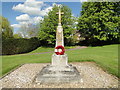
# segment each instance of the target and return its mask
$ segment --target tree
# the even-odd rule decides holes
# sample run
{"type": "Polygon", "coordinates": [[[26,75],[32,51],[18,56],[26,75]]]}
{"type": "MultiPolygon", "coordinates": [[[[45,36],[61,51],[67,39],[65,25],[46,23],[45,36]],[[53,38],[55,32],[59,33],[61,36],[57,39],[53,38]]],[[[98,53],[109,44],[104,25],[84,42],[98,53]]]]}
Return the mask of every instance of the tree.
{"type": "MultiPolygon", "coordinates": [[[[40,27],[39,36],[40,40],[45,41],[43,42],[49,44],[53,45],[55,44],[56,34],[56,29],[58,25],[58,15],[55,14],[58,12],[58,6],[56,5],[55,4],[51,11],[50,10],[47,16],[44,16],[44,19],[40,25],[40,27]]],[[[70,8],[67,8],[69,7],[63,5],[61,9],[62,12],[64,12],[64,15],[62,15],[62,22],[64,37],[65,43],[66,45],[69,41],[70,37],[71,38],[70,34],[71,35],[73,28],[72,26],[73,24],[72,14],[70,8]]]]}
{"type": "Polygon", "coordinates": [[[16,38],[22,38],[19,33],[18,34],[14,34],[13,37],[16,38]]]}
{"type": "Polygon", "coordinates": [[[24,25],[21,25],[18,32],[16,33],[18,34],[23,38],[28,38],[27,35],[27,29],[28,31],[27,27],[28,29],[28,25],[22,24],[24,25]]]}
{"type": "Polygon", "coordinates": [[[39,25],[38,24],[34,25],[35,24],[29,24],[28,27],[28,36],[31,37],[37,37],[38,35],[39,29],[39,25]]]}
{"type": "Polygon", "coordinates": [[[79,22],[78,25],[78,29],[82,37],[86,38],[86,40],[91,39],[96,39],[94,38],[101,40],[111,40],[118,39],[119,37],[119,33],[120,27],[119,29],[120,21],[120,16],[119,18],[120,11],[119,13],[120,9],[120,3],[118,2],[84,2],[82,6],[82,10],[81,15],[78,22],[79,22]]]}
{"type": "Polygon", "coordinates": [[[1,20],[0,25],[1,28],[0,29],[1,30],[0,33],[3,35],[1,36],[5,38],[9,38],[13,37],[13,28],[11,27],[9,22],[7,18],[5,18],[2,16],[0,16],[0,22],[1,20]]]}
{"type": "Polygon", "coordinates": [[[22,25],[21,26],[18,32],[19,36],[23,37],[24,38],[28,38],[37,37],[38,36],[39,26],[38,24],[34,24],[31,23],[22,25]]]}

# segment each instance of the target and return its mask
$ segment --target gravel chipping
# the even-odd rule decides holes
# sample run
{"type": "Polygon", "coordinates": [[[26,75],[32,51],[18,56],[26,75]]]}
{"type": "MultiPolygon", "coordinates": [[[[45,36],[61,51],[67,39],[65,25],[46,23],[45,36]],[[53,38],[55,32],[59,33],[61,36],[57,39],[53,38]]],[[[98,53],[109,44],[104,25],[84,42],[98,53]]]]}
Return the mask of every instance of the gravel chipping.
{"type": "Polygon", "coordinates": [[[81,77],[81,81],[78,83],[61,84],[48,84],[50,85],[46,84],[46,85],[37,84],[33,82],[35,78],[35,77],[44,66],[48,65],[48,63],[30,64],[25,64],[20,67],[4,77],[0,79],[0,83],[2,83],[2,88],[118,88],[118,78],[104,71],[94,63],[92,62],[79,62],[81,63],[75,62],[77,63],[69,63],[71,64],[77,68],[80,73],[81,77]]]}

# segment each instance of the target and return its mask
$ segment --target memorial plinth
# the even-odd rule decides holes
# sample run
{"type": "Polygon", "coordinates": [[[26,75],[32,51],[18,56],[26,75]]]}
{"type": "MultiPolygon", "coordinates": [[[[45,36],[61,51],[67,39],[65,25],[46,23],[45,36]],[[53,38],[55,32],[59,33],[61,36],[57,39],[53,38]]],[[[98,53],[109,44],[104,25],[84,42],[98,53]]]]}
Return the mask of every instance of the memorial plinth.
{"type": "Polygon", "coordinates": [[[71,83],[76,82],[74,83],[79,83],[80,79],[80,76],[78,71],[75,66],[74,68],[72,65],[62,66],[57,66],[47,65],[47,66],[43,68],[39,74],[38,74],[36,79],[36,83],[45,84],[58,84],[63,83],[61,84],[66,83],[71,83]]]}
{"type": "MultiPolygon", "coordinates": [[[[37,83],[43,84],[47,84],[54,83],[52,84],[60,83],[64,83],[79,82],[80,80],[80,75],[77,69],[71,65],[68,64],[68,58],[67,54],[64,53],[64,54],[57,55],[55,52],[52,56],[52,60],[51,64],[44,67],[43,68],[38,74],[35,79],[36,84],[37,83]]],[[[62,15],[60,8],[59,9],[59,21],[56,33],[56,47],[61,46],[59,47],[64,47],[64,42],[63,33],[63,29],[61,23],[61,13],[62,15]]],[[[59,49],[57,49],[58,51],[56,52],[59,52],[59,49]]]]}
{"type": "Polygon", "coordinates": [[[68,66],[68,59],[67,54],[62,55],[58,55],[54,54],[52,56],[52,64],[51,62],[52,66],[62,66],[60,67],[64,66],[68,66]]]}

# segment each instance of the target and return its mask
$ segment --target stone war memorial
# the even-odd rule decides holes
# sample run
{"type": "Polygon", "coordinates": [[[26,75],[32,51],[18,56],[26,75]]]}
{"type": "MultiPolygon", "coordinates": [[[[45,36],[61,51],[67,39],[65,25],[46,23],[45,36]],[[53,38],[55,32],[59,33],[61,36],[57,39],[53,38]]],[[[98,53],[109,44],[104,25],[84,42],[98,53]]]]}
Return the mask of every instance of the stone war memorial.
{"type": "MultiPolygon", "coordinates": [[[[75,34],[79,37],[78,30],[76,31],[76,27],[72,28],[76,22],[76,20],[72,20],[77,17],[72,16],[72,14],[69,8],[70,7],[72,7],[68,5],[73,5],[75,9],[73,11],[75,10],[75,12],[80,12],[79,8],[75,5],[81,6],[83,5],[76,2],[68,3],[65,2],[66,6],[62,5],[63,3],[53,5],[55,6],[50,6],[53,4],[48,5],[50,9],[52,10],[48,12],[47,16],[49,17],[45,16],[40,26],[41,27],[40,31],[42,31],[42,33],[40,33],[41,37],[46,36],[44,37],[48,39],[45,39],[45,45],[47,41],[47,47],[43,45],[38,46],[37,48],[29,52],[10,55],[6,55],[0,56],[1,57],[3,58],[2,63],[2,73],[3,73],[0,78],[0,85],[1,83],[0,89],[5,90],[40,90],[55,90],[53,89],[60,90],[79,90],[83,88],[84,89],[88,88],[97,89],[101,88],[105,90],[118,90],[119,82],[119,77],[117,73],[118,64],[117,59],[118,61],[117,51],[118,45],[93,46],[82,45],[77,43],[76,44],[72,46],[72,43],[69,47],[67,40],[65,39],[70,37],[71,40],[71,36],[75,31],[75,34]],[[53,47],[49,47],[49,40],[51,40],[50,43],[53,47]],[[68,34],[68,28],[71,33],[68,34]],[[52,38],[49,37],[51,34],[52,38]],[[54,46],[54,42],[55,40],[55,44],[54,46]]],[[[105,3],[101,2],[102,3],[91,2],[87,2],[82,4],[85,5],[81,10],[87,10],[87,11],[88,12],[84,11],[85,15],[79,17],[79,29],[83,28],[82,29],[81,34],[85,32],[88,34],[90,33],[85,29],[96,29],[91,27],[95,25],[98,29],[97,25],[99,24],[94,22],[99,21],[99,17],[101,20],[104,13],[105,9],[106,11],[104,16],[107,17],[106,15],[111,15],[110,11],[109,11],[104,7],[102,13],[98,12],[95,13],[90,11],[90,13],[89,10],[96,10],[100,8],[99,6],[103,4],[105,5],[105,3]],[[88,21],[91,25],[90,28],[85,25],[84,24],[88,23],[88,21]],[[91,15],[87,17],[87,12],[91,15]],[[86,23],[82,23],[85,21],[86,23]],[[97,21],[93,21],[96,20],[97,18],[97,21]],[[86,7],[85,9],[83,8],[86,7]]],[[[38,43],[43,44],[42,41],[38,40],[38,36],[36,39],[36,37],[28,39],[24,38],[16,38],[16,39],[11,38],[12,42],[7,40],[10,40],[10,38],[6,40],[8,46],[14,46],[14,48],[13,47],[7,47],[7,49],[4,48],[3,50],[6,50],[10,48],[9,53],[15,48],[15,52],[16,51],[21,48],[23,51],[25,47],[21,47],[21,45],[26,46],[29,49],[38,43]],[[15,45],[19,40],[18,44],[20,44],[20,48],[15,45]],[[30,40],[29,43],[25,41],[30,40]],[[36,44],[32,41],[33,39],[36,43],[36,44]],[[30,48],[28,46],[31,44],[30,48]],[[24,40],[25,45],[23,43],[24,40]],[[19,41],[23,40],[22,42],[19,41]],[[14,42],[15,39],[15,43],[14,42]]],[[[16,7],[20,6],[29,5],[26,7],[30,7],[36,5],[39,9],[48,10],[48,9],[43,2],[42,3],[35,0],[30,0],[29,4],[28,0],[23,4],[19,4],[19,2],[16,3],[16,7]],[[41,4],[47,8],[44,9],[41,5],[41,4]]],[[[34,30],[35,30],[31,24],[30,23],[29,29],[34,30]]],[[[11,7],[11,5],[15,8],[14,4],[9,5],[7,5],[8,3],[6,5],[7,7],[11,7]]],[[[31,16],[30,20],[33,19],[36,19],[36,15],[34,18],[31,16]]],[[[21,17],[26,16],[30,17],[26,14],[24,15],[19,16],[21,17]]],[[[105,22],[107,26],[108,24],[113,25],[112,24],[105,22]]],[[[112,7],[111,3],[108,6],[112,7]]],[[[35,32],[36,34],[38,30],[37,26],[37,31],[35,32]]],[[[16,11],[13,11],[13,15],[14,13],[16,11]]],[[[82,43],[86,43],[86,40],[85,42],[82,43]]],[[[35,22],[32,23],[35,24],[35,22]]],[[[5,46],[5,44],[2,45],[5,46]]],[[[8,11],[10,14],[9,10],[8,11]]],[[[110,20],[111,22],[111,17],[110,20]]],[[[89,32],[92,33],[94,32],[89,32]]],[[[84,38],[83,36],[82,39],[84,38]]]]}
{"type": "Polygon", "coordinates": [[[77,68],[73,66],[68,64],[68,58],[67,54],[63,53],[65,52],[64,47],[64,40],[63,29],[61,23],[61,17],[62,13],[64,16],[64,12],[61,12],[61,6],[57,6],[59,7],[59,12],[57,13],[59,17],[59,22],[57,27],[56,36],[56,41],[55,52],[52,56],[52,61],[50,65],[48,65],[42,69],[38,75],[37,74],[36,81],[38,83],[66,83],[75,82],[79,82],[80,78],[80,75],[77,69],[75,69],[77,68]]]}

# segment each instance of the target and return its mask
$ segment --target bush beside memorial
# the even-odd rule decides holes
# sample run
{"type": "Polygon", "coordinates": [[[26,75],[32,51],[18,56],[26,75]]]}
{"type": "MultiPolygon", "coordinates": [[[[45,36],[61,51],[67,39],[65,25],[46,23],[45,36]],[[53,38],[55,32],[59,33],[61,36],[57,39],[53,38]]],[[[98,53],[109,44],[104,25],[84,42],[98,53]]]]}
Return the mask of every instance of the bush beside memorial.
{"type": "Polygon", "coordinates": [[[40,41],[36,38],[32,38],[28,39],[22,38],[17,39],[11,38],[7,38],[9,39],[3,39],[2,42],[2,55],[10,55],[17,54],[26,53],[32,51],[38,47],[40,46],[40,41]]]}

